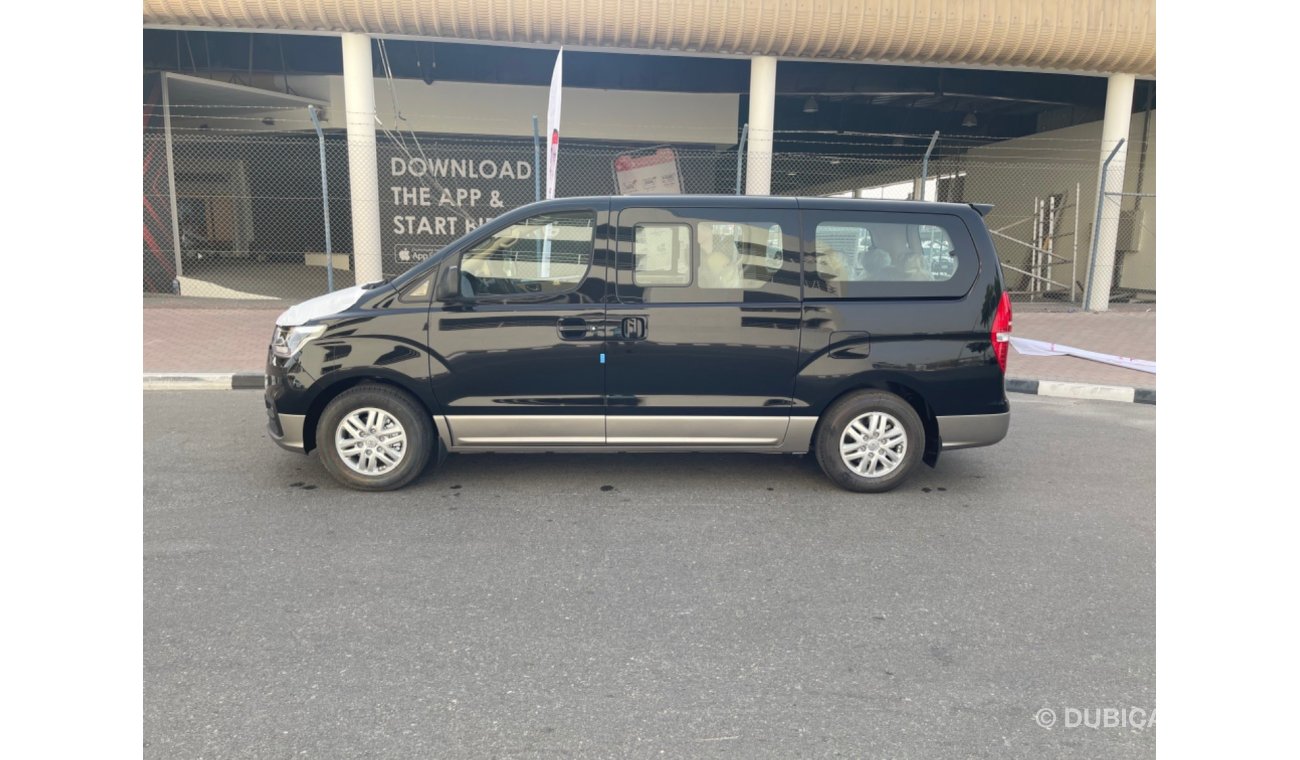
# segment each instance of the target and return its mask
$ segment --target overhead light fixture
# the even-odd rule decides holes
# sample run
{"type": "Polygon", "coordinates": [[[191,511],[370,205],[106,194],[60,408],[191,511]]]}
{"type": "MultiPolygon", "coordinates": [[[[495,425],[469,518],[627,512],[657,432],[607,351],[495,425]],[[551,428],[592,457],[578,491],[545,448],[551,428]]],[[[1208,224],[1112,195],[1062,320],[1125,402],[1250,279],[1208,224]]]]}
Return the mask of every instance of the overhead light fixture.
{"type": "Polygon", "coordinates": [[[818,112],[818,104],[813,96],[808,97],[803,106],[803,112],[810,114],[818,112]]]}
{"type": "Polygon", "coordinates": [[[974,111],[969,111],[964,117],[961,124],[964,127],[975,127],[978,123],[976,115],[974,111]]]}
{"type": "Polygon", "coordinates": [[[421,79],[428,85],[432,85],[434,81],[434,71],[437,65],[434,50],[434,44],[430,42],[427,49],[427,59],[417,45],[416,52],[417,66],[420,71],[421,79]]]}

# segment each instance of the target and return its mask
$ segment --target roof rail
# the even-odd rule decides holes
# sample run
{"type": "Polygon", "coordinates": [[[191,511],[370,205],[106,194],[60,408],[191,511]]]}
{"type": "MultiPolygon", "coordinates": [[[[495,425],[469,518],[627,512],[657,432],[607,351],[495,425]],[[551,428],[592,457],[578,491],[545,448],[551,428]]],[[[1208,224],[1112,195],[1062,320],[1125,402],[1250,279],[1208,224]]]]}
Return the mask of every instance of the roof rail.
{"type": "Polygon", "coordinates": [[[969,203],[968,205],[978,212],[981,217],[986,217],[990,211],[995,207],[991,204],[985,204],[969,203]]]}

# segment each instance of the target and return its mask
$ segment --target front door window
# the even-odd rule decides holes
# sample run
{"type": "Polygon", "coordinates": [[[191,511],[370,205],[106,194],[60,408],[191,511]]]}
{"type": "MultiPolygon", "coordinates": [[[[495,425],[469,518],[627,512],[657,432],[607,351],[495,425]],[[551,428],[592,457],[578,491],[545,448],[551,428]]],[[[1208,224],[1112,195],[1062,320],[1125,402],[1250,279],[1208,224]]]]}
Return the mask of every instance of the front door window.
{"type": "Polygon", "coordinates": [[[461,295],[467,297],[533,295],[556,295],[576,290],[590,269],[594,245],[595,217],[591,212],[577,211],[539,215],[508,226],[464,252],[461,264],[461,295]]]}

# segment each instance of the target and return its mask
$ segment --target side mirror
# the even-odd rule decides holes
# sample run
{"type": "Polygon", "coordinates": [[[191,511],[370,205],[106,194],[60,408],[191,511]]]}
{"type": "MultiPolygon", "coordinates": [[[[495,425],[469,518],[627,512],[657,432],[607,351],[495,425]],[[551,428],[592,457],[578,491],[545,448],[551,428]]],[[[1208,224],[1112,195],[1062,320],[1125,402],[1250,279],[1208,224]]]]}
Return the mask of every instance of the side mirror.
{"type": "Polygon", "coordinates": [[[450,301],[462,299],[460,283],[460,270],[458,259],[443,266],[439,275],[434,297],[438,301],[450,301]]]}

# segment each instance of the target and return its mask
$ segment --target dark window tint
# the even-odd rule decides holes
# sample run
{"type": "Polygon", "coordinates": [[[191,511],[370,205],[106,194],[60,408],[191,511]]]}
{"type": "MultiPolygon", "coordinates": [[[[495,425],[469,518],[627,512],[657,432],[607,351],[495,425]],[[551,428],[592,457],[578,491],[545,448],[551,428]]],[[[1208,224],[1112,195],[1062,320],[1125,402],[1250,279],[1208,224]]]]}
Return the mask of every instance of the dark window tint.
{"type": "Polygon", "coordinates": [[[808,212],[805,219],[805,228],[811,228],[813,243],[810,265],[805,271],[809,297],[865,298],[882,297],[952,296],[963,294],[974,280],[978,261],[971,236],[957,217],[917,214],[808,212]]]}
{"type": "Polygon", "coordinates": [[[630,252],[620,276],[619,297],[625,301],[689,303],[786,301],[800,298],[800,275],[796,214],[792,211],[769,210],[672,208],[668,209],[625,209],[620,216],[622,250],[630,252]]]}
{"type": "Polygon", "coordinates": [[[591,263],[594,245],[595,216],[590,211],[547,214],[532,217],[504,228],[464,252],[461,263],[461,294],[472,297],[526,294],[558,294],[576,289],[586,276],[591,263]]]}
{"type": "Polygon", "coordinates": [[[761,293],[765,287],[782,268],[784,261],[784,250],[782,230],[779,224],[715,222],[700,221],[698,225],[700,240],[698,267],[698,282],[701,289],[746,290],[761,293]]]}
{"type": "Polygon", "coordinates": [[[633,246],[634,269],[633,282],[642,287],[683,286],[690,284],[692,241],[691,225],[686,224],[640,224],[635,226],[633,246]]]}
{"type": "Polygon", "coordinates": [[[944,228],[931,225],[920,225],[919,230],[924,261],[924,270],[932,281],[945,280],[955,276],[958,263],[955,253],[956,246],[944,228]]]}

